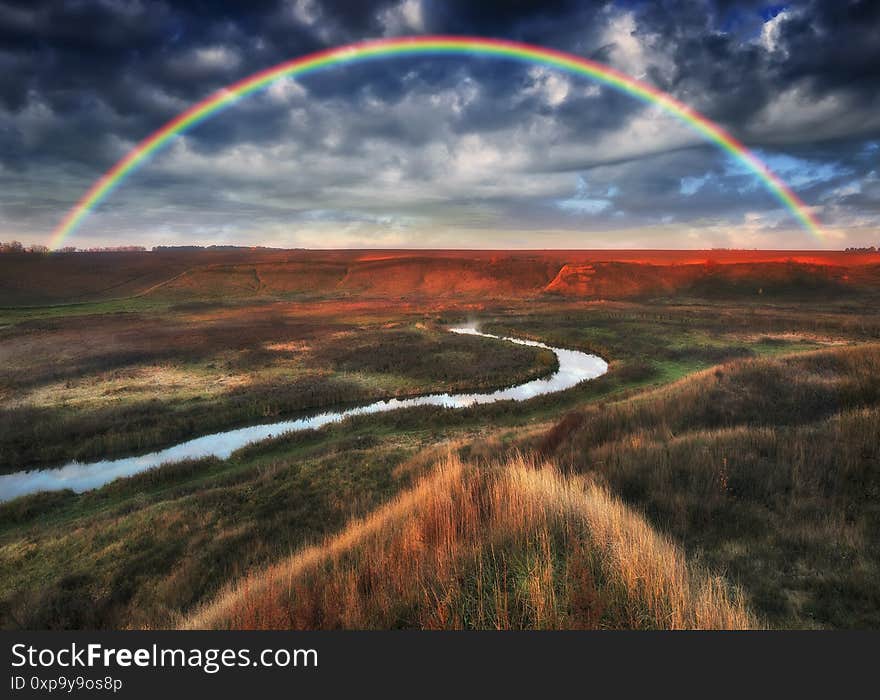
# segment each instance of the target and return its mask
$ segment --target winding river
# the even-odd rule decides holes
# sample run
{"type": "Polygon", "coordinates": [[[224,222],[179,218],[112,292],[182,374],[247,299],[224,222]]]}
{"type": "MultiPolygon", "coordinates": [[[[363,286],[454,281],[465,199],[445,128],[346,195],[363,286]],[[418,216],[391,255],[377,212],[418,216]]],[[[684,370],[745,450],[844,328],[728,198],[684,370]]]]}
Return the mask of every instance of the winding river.
{"type": "Polygon", "coordinates": [[[456,327],[448,329],[453,333],[500,339],[516,344],[549,349],[557,356],[558,368],[552,375],[515,386],[485,393],[431,394],[402,399],[394,398],[336,412],[327,412],[299,419],[252,426],[205,435],[162,450],[139,456],[87,463],[71,462],[59,468],[18,472],[0,476],[0,502],[36,492],[71,489],[77,493],[100,487],[116,479],[133,475],[165,464],[208,457],[227,459],[235,451],[247,445],[287,433],[317,428],[355,416],[378,413],[419,406],[437,406],[449,408],[459,408],[508,400],[523,401],[537,396],[561,391],[604,374],[609,366],[599,357],[577,351],[552,347],[539,342],[483,333],[472,327],[456,327]]]}

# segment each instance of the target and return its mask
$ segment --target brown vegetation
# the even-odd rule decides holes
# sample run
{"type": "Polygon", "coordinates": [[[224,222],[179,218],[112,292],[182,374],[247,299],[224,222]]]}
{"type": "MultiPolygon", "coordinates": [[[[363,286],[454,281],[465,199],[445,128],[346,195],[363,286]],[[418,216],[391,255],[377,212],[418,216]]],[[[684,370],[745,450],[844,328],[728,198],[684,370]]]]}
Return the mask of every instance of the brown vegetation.
{"type": "Polygon", "coordinates": [[[880,423],[880,345],[832,349],[788,358],[737,361],[630,400],[571,413],[533,445],[567,471],[590,476],[645,512],[655,526],[673,536],[691,554],[740,583],[757,611],[775,627],[880,627],[880,423]]]}
{"type": "Polygon", "coordinates": [[[738,595],[721,580],[689,565],[676,547],[601,487],[579,478],[563,477],[549,463],[539,466],[520,457],[502,465],[475,467],[449,456],[433,474],[366,519],[354,523],[322,545],[306,549],[263,572],[245,578],[183,623],[184,627],[333,629],[338,628],[661,628],[747,628],[759,625],[738,595]]]}
{"type": "Polygon", "coordinates": [[[477,318],[486,330],[594,352],[610,360],[611,372],[558,395],[456,411],[428,408],[370,417],[252,446],[229,458],[168,466],[85,493],[34,494],[0,506],[0,626],[36,628],[164,627],[180,619],[190,626],[397,627],[745,627],[880,627],[880,319],[875,306],[880,274],[876,253],[790,253],[726,251],[537,251],[510,253],[459,251],[251,251],[221,250],[5,256],[0,261],[0,305],[97,300],[63,307],[0,310],[0,470],[130,453],[230,427],[371,398],[508,383],[548,371],[547,354],[482,339],[452,337],[441,328],[477,318]],[[446,439],[455,441],[463,464],[439,454],[446,439]]]}
{"type": "Polygon", "coordinates": [[[328,316],[323,324],[285,312],[250,309],[245,313],[202,318],[195,324],[190,314],[159,320],[100,318],[87,329],[59,322],[57,330],[0,340],[0,360],[8,356],[8,365],[0,370],[0,473],[38,466],[53,466],[70,459],[85,461],[156,448],[221,429],[387,398],[446,391],[492,390],[548,374],[557,366],[551,351],[449,333],[441,329],[394,324],[392,328],[349,326],[328,316]],[[294,353],[277,351],[270,346],[294,338],[309,347],[294,353]],[[33,352],[21,354],[28,345],[33,352]]]}
{"type": "Polygon", "coordinates": [[[627,298],[673,292],[730,296],[838,294],[880,289],[880,257],[876,252],[788,251],[323,251],[219,248],[157,249],[151,252],[125,251],[0,255],[0,308],[129,298],[153,293],[167,298],[230,297],[352,296],[390,298],[532,298],[546,293],[573,298],[627,298]]]}

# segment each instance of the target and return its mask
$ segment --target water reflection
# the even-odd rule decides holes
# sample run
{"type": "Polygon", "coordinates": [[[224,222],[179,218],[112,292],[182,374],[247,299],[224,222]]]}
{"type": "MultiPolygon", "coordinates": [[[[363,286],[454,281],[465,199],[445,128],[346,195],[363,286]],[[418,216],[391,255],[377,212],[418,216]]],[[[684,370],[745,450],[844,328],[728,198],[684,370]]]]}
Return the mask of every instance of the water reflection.
{"type": "Polygon", "coordinates": [[[468,326],[448,329],[453,333],[505,340],[516,344],[548,349],[555,353],[559,365],[557,371],[548,377],[527,382],[523,384],[486,393],[432,394],[402,399],[394,398],[336,412],[327,412],[304,418],[246,427],[202,436],[165,449],[140,456],[101,461],[85,464],[72,462],[59,468],[21,472],[0,476],[0,502],[35,492],[68,489],[80,492],[97,488],[118,478],[130,476],[165,464],[208,457],[227,458],[235,451],[247,445],[286,433],[317,428],[354,416],[378,413],[419,406],[434,406],[457,408],[509,400],[520,401],[570,388],[583,381],[598,377],[607,371],[607,363],[599,357],[576,351],[551,347],[539,342],[489,334],[468,326]]]}

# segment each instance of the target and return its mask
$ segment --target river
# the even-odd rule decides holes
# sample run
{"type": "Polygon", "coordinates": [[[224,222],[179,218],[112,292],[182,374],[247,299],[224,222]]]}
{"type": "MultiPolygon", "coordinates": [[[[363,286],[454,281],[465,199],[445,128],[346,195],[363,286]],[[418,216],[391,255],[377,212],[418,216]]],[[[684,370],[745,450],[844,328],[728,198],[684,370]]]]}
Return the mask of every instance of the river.
{"type": "Polygon", "coordinates": [[[551,376],[486,393],[430,394],[410,398],[381,400],[367,405],[334,412],[326,412],[303,418],[251,426],[205,435],[161,450],[138,456],[86,463],[72,462],[58,468],[16,472],[0,476],[0,502],[36,492],[71,489],[77,493],[100,487],[116,479],[130,476],[166,464],[209,457],[227,459],[235,451],[247,445],[292,432],[318,428],[353,416],[366,415],[419,406],[434,406],[458,408],[509,400],[522,401],[538,396],[561,391],[604,374],[608,368],[607,363],[599,357],[578,351],[552,347],[540,342],[483,333],[471,326],[450,328],[450,332],[504,340],[516,344],[549,349],[557,356],[558,368],[551,376]]]}

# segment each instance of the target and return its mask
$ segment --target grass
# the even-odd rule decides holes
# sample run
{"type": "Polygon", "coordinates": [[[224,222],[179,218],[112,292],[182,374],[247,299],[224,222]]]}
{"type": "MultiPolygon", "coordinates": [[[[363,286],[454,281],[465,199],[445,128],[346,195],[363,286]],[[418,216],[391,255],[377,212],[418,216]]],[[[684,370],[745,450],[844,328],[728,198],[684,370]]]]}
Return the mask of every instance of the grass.
{"type": "Polygon", "coordinates": [[[681,543],[689,555],[739,582],[757,612],[775,627],[880,627],[880,395],[880,345],[829,349],[797,356],[736,361],[630,400],[572,414],[536,442],[534,447],[570,472],[588,475],[646,513],[652,524],[681,543]]]}
{"type": "MultiPolygon", "coordinates": [[[[82,495],[58,494],[25,498],[0,508],[0,557],[4,572],[0,596],[4,602],[5,625],[45,628],[143,626],[165,626],[178,619],[228,581],[342,529],[351,517],[363,517],[409,485],[410,479],[429,467],[422,456],[419,470],[397,469],[420,452],[446,440],[464,440],[463,451],[491,454],[495,447],[477,447],[488,426],[508,426],[513,444],[528,426],[556,417],[565,408],[623,397],[674,380],[705,365],[706,360],[664,355],[668,346],[682,345],[680,323],[674,316],[666,323],[646,323],[639,336],[637,322],[613,320],[603,329],[612,362],[612,373],[554,397],[542,397],[526,404],[501,404],[457,411],[427,408],[353,420],[325,431],[290,436],[244,450],[226,462],[210,462],[162,468],[82,495]],[[642,356],[651,347],[655,355],[642,356]]],[[[533,334],[530,324],[554,325],[565,345],[590,348],[590,338],[578,335],[581,329],[602,328],[603,312],[576,310],[557,317],[547,312],[513,318],[524,334],[533,334]]],[[[377,347],[382,335],[377,331],[363,337],[367,347],[377,347]]],[[[170,407],[168,402],[152,405],[145,417],[170,407]]],[[[410,326],[392,325],[391,333],[413,333],[410,326]]],[[[645,312],[638,308],[613,312],[631,317],[645,312]]],[[[119,430],[118,415],[108,414],[106,420],[119,430]]],[[[497,316],[491,330],[501,330],[503,316],[497,316]]],[[[381,375],[382,367],[368,367],[368,374],[381,375]]],[[[738,348],[746,341],[731,337],[730,344],[738,348]]],[[[461,320],[440,317],[439,324],[461,320]]],[[[293,397],[302,395],[294,381],[293,397]]]]}
{"type": "Polygon", "coordinates": [[[367,628],[474,629],[561,629],[584,628],[662,629],[739,629],[760,626],[738,595],[722,581],[688,564],[678,549],[604,489],[579,478],[561,476],[550,464],[537,465],[519,457],[505,464],[472,466],[450,456],[429,476],[365,519],[356,521],[318,546],[306,548],[268,569],[245,577],[181,623],[186,628],[305,629],[367,628]]]}
{"type": "MultiPolygon", "coordinates": [[[[279,566],[299,588],[294,600],[278,581],[260,606],[236,608],[244,626],[607,627],[722,626],[879,627],[877,389],[880,318],[863,296],[848,297],[832,284],[828,300],[782,285],[755,297],[750,282],[729,284],[714,299],[680,294],[601,301],[559,297],[501,298],[459,290],[490,288],[478,267],[468,262],[466,281],[436,297],[398,294],[395,265],[376,264],[346,276],[335,263],[317,272],[355,286],[303,294],[275,265],[188,275],[139,298],[0,312],[0,462],[6,469],[144,450],[215,430],[383,396],[490,387],[524,380],[552,369],[543,353],[442,333],[442,327],[477,319],[485,330],[598,353],[610,361],[609,374],[556,395],[454,411],[428,407],[368,417],[247,447],[225,461],[210,460],[163,467],[84,494],[37,494],[0,506],[0,626],[38,628],[166,627],[187,620],[240,580],[254,589],[279,566]],[[635,541],[648,559],[615,559],[635,541]],[[444,459],[448,443],[467,464],[444,459]],[[336,593],[323,601],[316,584],[336,593]],[[389,289],[370,288],[371,274],[389,289]],[[370,588],[349,590],[352,577],[370,588]],[[404,575],[423,583],[409,591],[404,575]],[[311,551],[312,565],[294,564],[311,551]]],[[[423,292],[444,280],[419,272],[406,279],[423,292]]]]}
{"type": "MultiPolygon", "coordinates": [[[[402,397],[433,391],[485,390],[521,382],[553,370],[552,356],[547,352],[501,342],[444,333],[442,326],[463,321],[461,313],[443,312],[424,324],[384,305],[369,307],[358,317],[335,304],[289,304],[184,310],[158,317],[118,314],[83,319],[74,314],[52,326],[14,332],[0,342],[0,356],[9,361],[0,374],[0,440],[0,470],[53,466],[71,459],[89,460],[160,448],[192,436],[266,420],[303,415],[328,406],[352,405],[390,396],[402,397]]],[[[606,378],[531,404],[534,417],[546,416],[611,392],[667,382],[728,358],[819,347],[818,343],[744,336],[674,313],[659,314],[642,306],[561,311],[555,303],[538,313],[487,313],[489,331],[524,335],[595,352],[612,360],[612,372],[606,378]]],[[[481,415],[498,419],[499,410],[486,410],[481,415]]]]}
{"type": "MultiPolygon", "coordinates": [[[[88,460],[141,452],[226,428],[310,414],[327,407],[350,406],[392,396],[401,397],[439,391],[484,391],[519,383],[554,372],[556,363],[552,352],[505,342],[446,333],[443,329],[419,325],[381,329],[339,326],[327,335],[306,328],[305,340],[292,345],[274,326],[244,325],[257,336],[241,340],[237,316],[228,324],[206,329],[205,347],[179,349],[183,357],[157,364],[149,361],[169,355],[165,344],[154,354],[149,350],[121,347],[109,358],[105,347],[102,358],[72,358],[67,371],[62,363],[53,364],[50,371],[60,378],[28,388],[10,369],[8,399],[0,408],[0,471],[56,465],[69,459],[88,460]],[[79,373],[77,367],[97,361],[120,367],[98,373],[79,373]],[[224,349],[217,344],[228,339],[233,345],[224,349]]],[[[23,368],[26,376],[49,370],[23,368]]],[[[168,340],[174,348],[174,334],[168,340]]]]}
{"type": "Polygon", "coordinates": [[[313,435],[301,434],[299,445],[287,445],[284,454],[243,455],[223,463],[215,460],[176,465],[138,475],[81,496],[62,494],[24,498],[3,506],[0,518],[4,535],[0,553],[4,574],[0,593],[4,626],[35,629],[106,628],[163,624],[219,587],[224,580],[284,555],[304,543],[339,528],[352,517],[368,512],[409,482],[408,459],[420,442],[402,435],[380,443],[369,436],[353,439],[346,435],[328,447],[313,435]]]}

